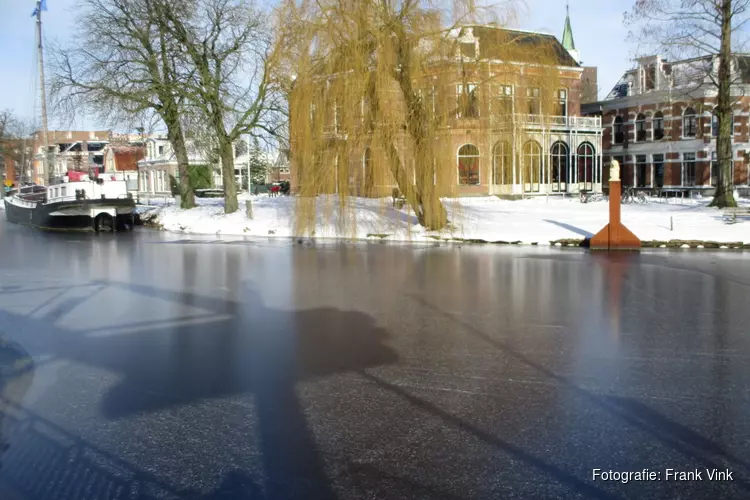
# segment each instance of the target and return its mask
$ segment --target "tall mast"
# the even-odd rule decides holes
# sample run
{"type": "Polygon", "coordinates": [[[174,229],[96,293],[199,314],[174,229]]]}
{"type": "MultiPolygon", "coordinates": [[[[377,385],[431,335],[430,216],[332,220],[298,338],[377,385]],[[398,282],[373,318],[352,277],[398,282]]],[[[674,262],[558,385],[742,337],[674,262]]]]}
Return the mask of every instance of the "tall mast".
{"type": "Polygon", "coordinates": [[[42,14],[43,6],[46,11],[46,5],[43,5],[43,0],[37,0],[36,14],[37,20],[38,60],[38,65],[40,81],[42,122],[43,143],[44,147],[43,152],[43,169],[42,176],[45,183],[50,184],[52,176],[52,170],[49,164],[49,156],[48,147],[49,143],[48,136],[48,123],[47,112],[46,93],[44,71],[42,28],[42,14]]]}

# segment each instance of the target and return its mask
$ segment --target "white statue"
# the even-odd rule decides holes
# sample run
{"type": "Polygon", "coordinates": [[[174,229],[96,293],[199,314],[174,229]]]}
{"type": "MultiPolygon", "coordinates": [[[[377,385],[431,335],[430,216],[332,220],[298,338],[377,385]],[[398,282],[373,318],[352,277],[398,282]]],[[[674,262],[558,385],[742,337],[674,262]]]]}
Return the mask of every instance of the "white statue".
{"type": "Polygon", "coordinates": [[[611,161],[610,168],[610,176],[609,180],[612,181],[620,181],[620,166],[618,161],[614,159],[611,161]]]}

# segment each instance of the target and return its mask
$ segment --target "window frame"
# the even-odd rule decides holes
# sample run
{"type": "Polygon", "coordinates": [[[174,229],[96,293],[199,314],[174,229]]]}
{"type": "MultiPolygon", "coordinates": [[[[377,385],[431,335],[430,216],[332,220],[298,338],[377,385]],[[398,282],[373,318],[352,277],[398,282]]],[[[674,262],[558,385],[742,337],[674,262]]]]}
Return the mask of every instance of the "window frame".
{"type": "Polygon", "coordinates": [[[465,143],[458,148],[456,156],[457,162],[458,186],[474,186],[481,185],[480,159],[481,157],[479,147],[471,143],[465,143]],[[476,182],[471,182],[472,178],[472,170],[470,167],[468,175],[464,176],[468,182],[462,182],[462,173],[461,163],[462,158],[467,159],[475,159],[476,178],[476,182]],[[465,152],[462,155],[463,148],[473,148],[472,155],[465,152]]]}
{"type": "Polygon", "coordinates": [[[512,170],[513,164],[512,148],[509,142],[501,139],[494,144],[492,152],[492,165],[493,169],[492,174],[492,181],[494,185],[509,185],[513,184],[513,174],[512,170]],[[505,174],[509,171],[510,175],[510,179],[505,179],[505,174]],[[498,165],[498,158],[502,161],[498,165]],[[498,152],[499,148],[501,151],[500,155],[498,152]],[[498,182],[498,180],[503,181],[505,182],[498,182]]]}
{"type": "Polygon", "coordinates": [[[647,138],[646,115],[643,113],[637,113],[635,121],[635,142],[646,142],[647,138]]]}
{"type": "Polygon", "coordinates": [[[538,116],[542,115],[541,90],[539,87],[527,87],[526,90],[527,110],[529,115],[534,116],[538,116]],[[534,112],[534,107],[538,108],[536,112],[534,112]]]}
{"type": "Polygon", "coordinates": [[[624,121],[622,116],[618,114],[613,118],[612,129],[612,144],[624,144],[624,121]],[[619,141],[617,140],[619,136],[619,141]]]}
{"type": "Polygon", "coordinates": [[[457,100],[457,118],[470,119],[475,119],[480,117],[479,90],[479,84],[468,82],[466,83],[456,84],[457,100]],[[475,109],[475,113],[471,116],[464,116],[464,110],[475,109]],[[461,102],[464,95],[464,86],[468,91],[466,94],[466,108],[464,109],[464,103],[461,102]]]}
{"type": "Polygon", "coordinates": [[[696,184],[697,171],[696,170],[697,158],[697,154],[694,152],[686,152],[681,154],[680,162],[681,166],[681,186],[695,186],[696,184]],[[687,183],[688,177],[688,171],[692,170],[692,183],[687,183]],[[690,159],[686,158],[689,154],[692,158],[690,159]]]}
{"type": "MultiPolygon", "coordinates": [[[[512,116],[515,110],[515,97],[514,86],[510,84],[495,84],[494,89],[492,103],[498,104],[498,107],[504,108],[508,107],[508,102],[510,103],[509,112],[504,114],[512,116]]],[[[491,113],[495,114],[494,105],[491,113]]]]}
{"type": "Polygon", "coordinates": [[[682,139],[693,139],[697,137],[697,114],[695,110],[692,106],[687,106],[683,112],[682,117],[682,139]],[[692,132],[692,134],[688,134],[687,132],[692,132]],[[689,110],[693,113],[688,113],[689,110]]]}
{"type": "Polygon", "coordinates": [[[569,183],[568,178],[570,158],[570,148],[563,140],[556,140],[550,148],[550,181],[553,192],[559,192],[569,183]],[[555,169],[557,169],[557,181],[555,178],[555,169]]]}
{"type": "Polygon", "coordinates": [[[568,103],[569,105],[568,96],[568,92],[567,88],[561,88],[556,91],[556,103],[559,108],[555,111],[562,109],[562,114],[558,114],[555,116],[559,116],[568,117],[568,103]]]}

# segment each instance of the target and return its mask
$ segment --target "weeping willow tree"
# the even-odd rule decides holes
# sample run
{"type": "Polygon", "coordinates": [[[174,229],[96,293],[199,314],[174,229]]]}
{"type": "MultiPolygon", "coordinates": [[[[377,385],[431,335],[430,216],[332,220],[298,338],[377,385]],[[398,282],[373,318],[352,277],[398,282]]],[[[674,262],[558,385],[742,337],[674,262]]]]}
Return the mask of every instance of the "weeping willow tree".
{"type": "MultiPolygon", "coordinates": [[[[443,229],[449,221],[442,199],[457,196],[459,183],[473,185],[493,176],[489,171],[496,158],[488,154],[495,143],[508,144],[506,154],[512,167],[517,167],[519,183],[527,169],[528,183],[541,174],[540,164],[516,165],[524,136],[532,137],[547,128],[560,83],[560,46],[553,38],[500,28],[515,15],[512,11],[479,12],[471,2],[426,0],[322,0],[310,1],[289,0],[280,7],[280,52],[284,54],[280,77],[288,79],[291,152],[298,192],[297,234],[310,233],[315,227],[318,195],[337,194],[340,223],[350,230],[356,222],[350,209],[352,196],[387,197],[398,188],[421,225],[430,230],[443,229]],[[457,162],[456,137],[470,131],[483,146],[485,157],[466,155],[467,163],[457,162]],[[477,23],[478,16],[490,14],[494,21],[490,26],[477,23]],[[523,94],[514,96],[501,93],[507,87],[523,89],[523,94]]],[[[541,162],[542,150],[534,152],[541,162]]]]}

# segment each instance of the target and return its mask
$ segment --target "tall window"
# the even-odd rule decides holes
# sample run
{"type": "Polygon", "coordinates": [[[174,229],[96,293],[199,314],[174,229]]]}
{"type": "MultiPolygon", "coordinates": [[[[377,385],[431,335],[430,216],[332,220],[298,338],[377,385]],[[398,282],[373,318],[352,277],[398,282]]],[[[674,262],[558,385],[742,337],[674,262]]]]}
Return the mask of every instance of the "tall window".
{"type": "Polygon", "coordinates": [[[687,186],[694,186],[696,178],[696,157],[695,153],[684,153],[682,163],[682,185],[687,186]]]}
{"type": "Polygon", "coordinates": [[[653,129],[653,136],[654,140],[661,140],[664,136],[664,125],[663,116],[662,112],[658,111],[653,115],[653,121],[652,125],[653,129]]]}
{"type": "Polygon", "coordinates": [[[541,108],[540,89],[536,87],[531,88],[527,88],[526,91],[527,104],[528,108],[528,113],[532,115],[537,115],[541,114],[541,108]]]}
{"type": "Polygon", "coordinates": [[[559,191],[563,189],[566,182],[567,182],[568,160],[568,146],[564,143],[559,141],[554,143],[550,151],[551,167],[551,173],[552,187],[553,191],[559,191]]]}
{"type": "Polygon", "coordinates": [[[523,147],[523,170],[522,174],[525,191],[539,191],[539,186],[541,175],[541,147],[538,142],[532,140],[525,143],[523,147]]]}
{"type": "Polygon", "coordinates": [[[646,118],[644,114],[641,113],[637,115],[635,124],[636,128],[636,141],[641,142],[646,140],[646,118]]]}
{"type": "Polygon", "coordinates": [[[615,116],[613,124],[613,134],[614,144],[623,144],[624,140],[623,120],[621,116],[615,116]]]}
{"type": "Polygon", "coordinates": [[[477,84],[461,84],[457,85],[457,89],[458,111],[457,116],[460,118],[474,118],[479,116],[478,88],[477,84]]]}
{"type": "MultiPolygon", "coordinates": [[[[717,138],[719,131],[719,123],[718,116],[716,113],[716,108],[713,109],[712,116],[712,136],[717,138]]],[[[733,111],[730,116],[731,123],[730,127],[731,131],[730,134],[734,136],[734,122],[733,111]]]]}
{"type": "Polygon", "coordinates": [[[556,109],[555,116],[567,116],[567,112],[568,108],[567,103],[567,89],[561,89],[556,92],[557,94],[556,109]]]}
{"type": "Polygon", "coordinates": [[[697,128],[697,122],[695,110],[691,107],[687,107],[683,115],[683,137],[695,137],[697,128]]]}
{"type": "Polygon", "coordinates": [[[646,174],[647,170],[646,155],[636,155],[635,177],[636,175],[635,184],[636,187],[646,187],[646,174]]]}
{"type": "Polygon", "coordinates": [[[495,97],[493,101],[493,114],[496,116],[510,116],[513,112],[513,87],[505,84],[495,86],[495,97]]]}
{"type": "Polygon", "coordinates": [[[512,162],[511,149],[509,143],[506,141],[500,141],[493,147],[493,184],[500,185],[512,184],[512,162]]]}
{"type": "Polygon", "coordinates": [[[595,162],[595,151],[593,145],[587,142],[580,144],[577,151],[578,167],[578,183],[592,184],[593,180],[593,173],[595,162]]]}
{"type": "Polygon", "coordinates": [[[458,164],[459,184],[464,185],[479,185],[479,151],[475,145],[467,144],[461,147],[458,152],[458,164]]]}
{"type": "Polygon", "coordinates": [[[653,166],[653,177],[654,175],[653,183],[655,186],[661,188],[664,184],[664,154],[654,154],[652,158],[653,166]]]}
{"type": "Polygon", "coordinates": [[[645,68],[645,90],[647,91],[655,89],[656,81],[656,66],[653,64],[645,68]]]}

